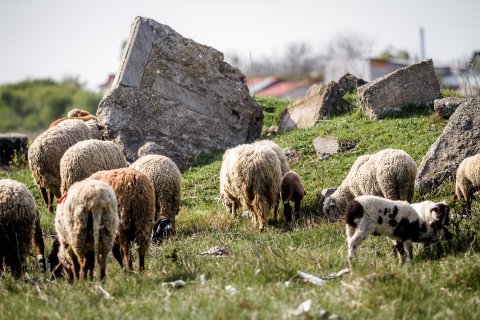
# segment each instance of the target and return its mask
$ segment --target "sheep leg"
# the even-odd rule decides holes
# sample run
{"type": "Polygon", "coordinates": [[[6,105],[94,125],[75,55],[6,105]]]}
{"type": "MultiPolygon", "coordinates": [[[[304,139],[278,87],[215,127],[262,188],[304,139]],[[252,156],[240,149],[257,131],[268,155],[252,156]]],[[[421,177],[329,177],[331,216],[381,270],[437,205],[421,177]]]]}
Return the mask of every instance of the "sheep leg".
{"type": "Polygon", "coordinates": [[[43,201],[49,210],[50,212],[49,199],[49,191],[45,190],[47,189],[43,187],[39,187],[40,193],[43,201]]]}
{"type": "Polygon", "coordinates": [[[291,207],[289,203],[290,202],[284,202],[284,214],[287,222],[290,222],[292,220],[292,216],[291,207]]]}
{"type": "Polygon", "coordinates": [[[404,248],[407,254],[407,260],[411,261],[413,259],[412,244],[412,240],[410,239],[403,242],[404,248]]]}
{"type": "Polygon", "coordinates": [[[405,254],[405,249],[403,241],[395,240],[392,241],[394,246],[394,251],[398,257],[399,260],[402,261],[405,254]]]}
{"type": "Polygon", "coordinates": [[[57,236],[56,238],[56,235],[52,245],[51,251],[48,257],[48,259],[50,266],[50,270],[55,276],[59,276],[60,274],[61,265],[60,265],[58,257],[60,245],[60,243],[57,236]]]}
{"type": "Polygon", "coordinates": [[[44,256],[44,249],[45,249],[42,230],[40,223],[40,219],[38,210],[36,210],[36,217],[34,233],[34,243],[36,255],[36,257],[41,268],[44,273],[46,270],[46,264],[44,256]]]}
{"type": "Polygon", "coordinates": [[[112,252],[115,258],[118,262],[123,269],[123,260],[121,251],[120,246],[118,242],[119,241],[115,241],[115,242],[112,248],[112,252]]]}
{"type": "Polygon", "coordinates": [[[147,249],[145,245],[140,245],[138,249],[139,255],[139,268],[140,272],[144,271],[145,269],[145,257],[147,249]]]}
{"type": "Polygon", "coordinates": [[[80,264],[80,276],[79,278],[80,282],[84,282],[86,280],[88,271],[88,259],[89,258],[85,257],[81,259],[80,264]]]}
{"type": "Polygon", "coordinates": [[[279,206],[279,198],[278,196],[274,203],[274,222],[276,225],[277,221],[277,214],[279,206]]]}
{"type": "Polygon", "coordinates": [[[49,212],[54,212],[53,206],[54,202],[55,195],[54,194],[52,191],[49,191],[48,194],[48,203],[49,201],[48,208],[49,212]]]}
{"type": "Polygon", "coordinates": [[[126,239],[120,239],[121,245],[121,249],[123,256],[123,260],[125,268],[126,271],[129,272],[132,270],[132,262],[130,258],[130,241],[129,241],[126,239]]]}
{"type": "Polygon", "coordinates": [[[95,253],[92,251],[91,251],[87,253],[87,259],[86,264],[87,262],[86,269],[88,273],[89,279],[89,280],[93,281],[93,276],[95,261],[95,253]]]}
{"type": "Polygon", "coordinates": [[[369,233],[367,230],[363,230],[357,229],[353,235],[353,236],[348,238],[347,240],[348,246],[348,258],[350,262],[356,254],[357,250],[361,243],[365,240],[369,233]]]}
{"type": "Polygon", "coordinates": [[[23,268],[23,264],[24,264],[19,255],[12,252],[11,253],[6,255],[4,259],[5,263],[6,266],[10,268],[11,272],[16,279],[20,278],[23,274],[24,269],[23,268]]]}
{"type": "Polygon", "coordinates": [[[295,210],[294,212],[295,220],[299,220],[300,218],[300,213],[299,215],[301,200],[297,199],[296,201],[295,199],[295,206],[294,210],[295,210]]]}
{"type": "Polygon", "coordinates": [[[97,258],[100,270],[100,280],[103,282],[106,276],[106,254],[99,254],[97,258]]]}

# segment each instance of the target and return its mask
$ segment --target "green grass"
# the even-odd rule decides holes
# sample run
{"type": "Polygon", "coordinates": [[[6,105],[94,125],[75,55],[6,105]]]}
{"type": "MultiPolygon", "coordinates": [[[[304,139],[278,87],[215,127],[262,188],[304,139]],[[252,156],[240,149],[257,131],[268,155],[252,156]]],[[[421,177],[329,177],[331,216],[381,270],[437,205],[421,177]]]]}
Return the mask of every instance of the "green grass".
{"type": "MultiPolygon", "coordinates": [[[[406,116],[378,121],[369,120],[353,108],[349,113],[321,122],[312,128],[278,134],[272,138],[282,147],[289,146],[300,150],[302,157],[292,168],[302,176],[307,193],[302,206],[302,217],[299,223],[270,225],[265,233],[258,233],[248,220],[230,218],[217,200],[221,154],[199,157],[194,165],[182,173],[182,208],[177,221],[178,235],[159,246],[152,247],[146,260],[147,270],[142,274],[125,274],[110,256],[106,283],[93,282],[71,285],[62,279],[49,281],[47,276],[38,272],[33,255],[29,258],[29,270],[24,280],[16,281],[7,274],[0,280],[0,319],[92,318],[127,319],[138,318],[195,319],[283,319],[288,311],[309,298],[313,306],[304,319],[317,319],[323,309],[347,319],[476,319],[480,317],[480,216],[477,205],[473,217],[454,222],[451,228],[456,235],[452,241],[439,243],[422,250],[415,246],[413,262],[400,264],[392,253],[390,242],[385,237],[370,237],[360,246],[359,255],[353,265],[353,272],[319,287],[301,281],[296,275],[298,270],[324,277],[348,266],[343,222],[330,222],[323,219],[316,206],[316,193],[323,188],[338,186],[357,157],[387,148],[400,148],[411,154],[418,164],[447,123],[428,109],[412,110],[406,116]],[[336,136],[341,142],[353,140],[357,142],[356,150],[343,152],[326,160],[318,160],[311,142],[317,136],[336,136]],[[231,255],[221,258],[199,256],[200,252],[217,245],[227,246],[231,255]],[[162,283],[180,279],[186,282],[186,286],[178,289],[166,288],[162,283]],[[224,290],[227,285],[233,285],[239,292],[233,295],[224,290]],[[110,294],[105,295],[99,287],[110,294]]],[[[54,231],[54,218],[41,202],[28,169],[19,165],[10,170],[0,172],[0,178],[10,177],[27,184],[34,194],[42,214],[42,222],[49,251],[54,231]]],[[[415,195],[415,199],[449,199],[454,185],[450,182],[431,194],[415,195]]],[[[459,212],[456,206],[452,213],[459,212]]]]}

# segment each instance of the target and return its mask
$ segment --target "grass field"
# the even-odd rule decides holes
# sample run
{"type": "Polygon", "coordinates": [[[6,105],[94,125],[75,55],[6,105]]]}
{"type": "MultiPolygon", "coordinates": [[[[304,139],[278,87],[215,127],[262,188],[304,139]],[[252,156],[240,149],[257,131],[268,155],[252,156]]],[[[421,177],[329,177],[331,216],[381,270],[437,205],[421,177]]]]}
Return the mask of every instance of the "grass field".
{"type": "MultiPolygon", "coordinates": [[[[453,241],[439,243],[422,250],[415,246],[413,262],[400,264],[394,255],[389,241],[383,237],[370,237],[362,244],[351,273],[320,286],[304,282],[296,275],[299,270],[323,277],[347,267],[347,251],[343,223],[326,221],[321,215],[316,204],[316,193],[323,188],[338,186],[357,157],[390,147],[404,149],[419,163],[446,123],[428,109],[409,112],[408,116],[372,122],[353,108],[349,113],[319,123],[315,127],[276,135],[272,139],[282,147],[294,147],[301,152],[303,158],[292,166],[303,178],[307,193],[303,203],[301,220],[294,224],[270,224],[265,233],[258,233],[248,220],[230,218],[216,198],[218,194],[221,153],[198,158],[195,164],[182,173],[182,208],[177,221],[178,236],[150,249],[144,273],[125,274],[111,256],[108,262],[106,283],[94,282],[71,285],[63,279],[53,280],[38,271],[33,254],[29,259],[29,269],[25,279],[16,281],[8,273],[0,279],[0,319],[89,319],[96,318],[119,319],[278,319],[294,317],[289,312],[308,299],[312,302],[310,310],[298,317],[305,319],[331,318],[360,319],[480,319],[480,216],[475,204],[473,217],[453,222],[450,230],[455,234],[453,241]],[[311,141],[318,136],[335,136],[340,142],[357,141],[355,151],[341,153],[327,160],[318,160],[311,141]],[[225,246],[231,254],[225,257],[202,256],[198,254],[216,245],[225,246]],[[163,284],[182,279],[187,285],[176,290],[163,284]],[[227,290],[226,286],[232,286],[237,290],[227,290]]],[[[28,168],[19,165],[0,173],[1,178],[13,178],[26,184],[34,194],[41,212],[48,253],[54,234],[54,216],[47,212],[34,185],[28,168]]],[[[415,201],[450,199],[453,188],[453,182],[448,183],[426,195],[415,195],[415,201]]],[[[284,105],[275,103],[271,117],[275,120],[284,105]]],[[[452,214],[459,213],[459,208],[453,207],[452,214]]]]}

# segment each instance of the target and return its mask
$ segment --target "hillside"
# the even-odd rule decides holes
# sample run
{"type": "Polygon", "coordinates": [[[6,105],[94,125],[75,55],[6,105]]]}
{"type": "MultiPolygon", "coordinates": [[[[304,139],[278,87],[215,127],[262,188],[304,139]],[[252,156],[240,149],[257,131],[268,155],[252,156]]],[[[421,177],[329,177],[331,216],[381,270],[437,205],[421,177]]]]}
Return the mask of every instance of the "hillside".
{"type": "MultiPolygon", "coordinates": [[[[327,318],[330,313],[345,319],[382,319],[391,318],[414,319],[475,319],[480,317],[480,217],[477,204],[473,217],[453,221],[450,229],[455,235],[453,240],[436,244],[422,251],[415,245],[413,262],[399,264],[386,237],[370,237],[361,246],[351,273],[320,286],[302,282],[296,274],[299,270],[323,277],[347,267],[347,251],[343,222],[326,221],[317,209],[316,194],[321,189],[339,185],[358,156],[389,148],[404,149],[419,164],[423,156],[442,131],[446,123],[428,108],[411,112],[403,117],[374,121],[367,119],[353,105],[349,113],[321,122],[312,128],[273,135],[273,140],[282,147],[293,147],[301,152],[302,158],[291,167],[302,176],[307,194],[302,204],[302,218],[298,223],[269,225],[266,232],[260,233],[252,227],[250,222],[239,217],[231,218],[217,200],[222,153],[201,157],[182,174],[182,207],[177,222],[178,236],[150,249],[144,274],[125,274],[111,256],[108,262],[106,283],[91,282],[72,286],[62,279],[49,281],[45,275],[38,272],[33,255],[29,260],[29,271],[25,281],[16,281],[7,274],[0,281],[0,311],[3,318],[114,318],[223,319],[277,319],[294,317],[288,312],[308,299],[312,301],[310,311],[302,316],[306,319],[327,318]],[[317,159],[312,143],[317,136],[335,136],[340,142],[356,140],[357,146],[353,151],[345,151],[327,160],[317,159]],[[198,255],[212,246],[225,246],[231,254],[225,257],[213,257],[198,255]],[[186,282],[185,287],[173,289],[162,284],[180,279],[186,282]]],[[[42,214],[42,223],[49,252],[54,232],[53,217],[41,202],[28,169],[20,165],[0,174],[1,178],[9,177],[25,183],[33,191],[42,214]]],[[[415,200],[450,200],[454,185],[450,182],[428,195],[415,195],[415,200]]],[[[263,110],[271,114],[266,119],[275,118],[286,105],[267,98],[260,101],[263,110]]],[[[453,208],[451,214],[459,213],[458,208],[453,208]]]]}

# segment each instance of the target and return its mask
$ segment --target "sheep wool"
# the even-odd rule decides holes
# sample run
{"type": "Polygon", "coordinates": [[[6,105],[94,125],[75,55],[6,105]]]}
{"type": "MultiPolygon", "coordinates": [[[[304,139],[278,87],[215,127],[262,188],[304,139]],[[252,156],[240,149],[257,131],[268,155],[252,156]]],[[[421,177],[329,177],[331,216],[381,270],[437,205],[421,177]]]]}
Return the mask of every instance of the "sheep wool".
{"type": "Polygon", "coordinates": [[[176,231],[176,226],[175,219],[180,210],[181,192],[181,174],[175,163],[169,158],[165,156],[152,154],[141,157],[136,161],[132,163],[130,167],[139,171],[146,175],[152,182],[155,190],[156,203],[154,220],[156,222],[162,219],[167,219],[171,221],[173,235],[176,231]]]}
{"type": "Polygon", "coordinates": [[[370,195],[364,195],[357,197],[348,204],[345,216],[347,240],[348,244],[348,257],[350,261],[354,257],[359,246],[369,235],[376,234],[388,236],[392,241],[400,259],[402,259],[406,251],[408,259],[412,259],[412,242],[423,242],[428,243],[434,241],[451,238],[451,234],[447,228],[449,221],[449,209],[444,202],[435,204],[431,201],[412,205],[406,201],[392,200],[370,195]]]}
{"type": "Polygon", "coordinates": [[[73,184],[67,194],[57,206],[57,211],[55,219],[55,227],[60,245],[58,256],[65,273],[71,281],[84,281],[88,274],[93,280],[93,271],[96,259],[100,269],[100,280],[104,279],[106,275],[106,259],[113,246],[115,234],[119,223],[117,209],[117,202],[113,188],[104,182],[91,179],[87,179],[73,184]]]}
{"type": "Polygon", "coordinates": [[[272,149],[277,155],[280,161],[282,175],[286,174],[290,169],[289,163],[282,150],[276,143],[270,140],[261,140],[253,143],[255,145],[268,147],[272,149]]]}
{"type": "Polygon", "coordinates": [[[455,190],[455,194],[457,198],[465,200],[467,209],[469,210],[471,209],[472,199],[475,199],[474,193],[480,190],[480,154],[478,154],[473,156],[465,158],[460,164],[457,170],[456,175],[455,190]]]}
{"type": "Polygon", "coordinates": [[[16,181],[8,179],[4,179],[0,181],[0,274],[2,273],[4,265],[9,268],[15,277],[21,277],[26,269],[26,258],[31,245],[34,233],[35,224],[37,217],[34,197],[25,185],[16,181]]]}
{"type": "Polygon", "coordinates": [[[63,156],[60,161],[61,192],[65,193],[73,183],[80,181],[87,178],[94,173],[98,171],[115,169],[124,167],[128,167],[128,163],[119,147],[113,141],[86,140],[77,143],[68,149],[63,156]]]}
{"type": "Polygon", "coordinates": [[[54,127],[48,129],[38,136],[31,144],[28,153],[28,157],[29,165],[35,184],[39,187],[42,198],[50,210],[53,210],[53,198],[61,196],[60,160],[67,149],[74,145],[78,142],[89,139],[101,139],[102,133],[95,121],[84,122],[80,120],[67,120],[54,127]]]}
{"type": "Polygon", "coordinates": [[[415,161],[407,153],[402,150],[394,149],[385,149],[373,155],[365,155],[358,158],[339,188],[329,197],[326,197],[323,210],[326,216],[330,218],[337,218],[343,214],[347,204],[356,197],[362,195],[375,195],[394,200],[404,200],[411,202],[413,198],[414,190],[414,183],[417,167],[415,161]]]}
{"type": "Polygon", "coordinates": [[[253,212],[252,221],[262,232],[266,226],[266,222],[270,211],[273,206],[275,214],[278,207],[278,201],[280,192],[281,174],[281,166],[280,161],[277,155],[271,148],[259,145],[241,145],[229,151],[231,157],[227,172],[221,174],[225,175],[224,180],[226,183],[223,187],[223,192],[229,193],[233,197],[238,199],[244,209],[249,210],[253,212]]]}
{"type": "Polygon", "coordinates": [[[138,246],[140,271],[143,271],[145,267],[145,256],[149,248],[154,221],[155,207],[155,191],[152,183],[147,176],[135,169],[131,168],[122,168],[112,170],[95,172],[91,178],[108,183],[113,189],[116,196],[118,205],[119,225],[115,237],[113,249],[113,254],[121,266],[125,266],[126,271],[132,271],[132,261],[130,258],[131,243],[135,240],[138,246]]]}

